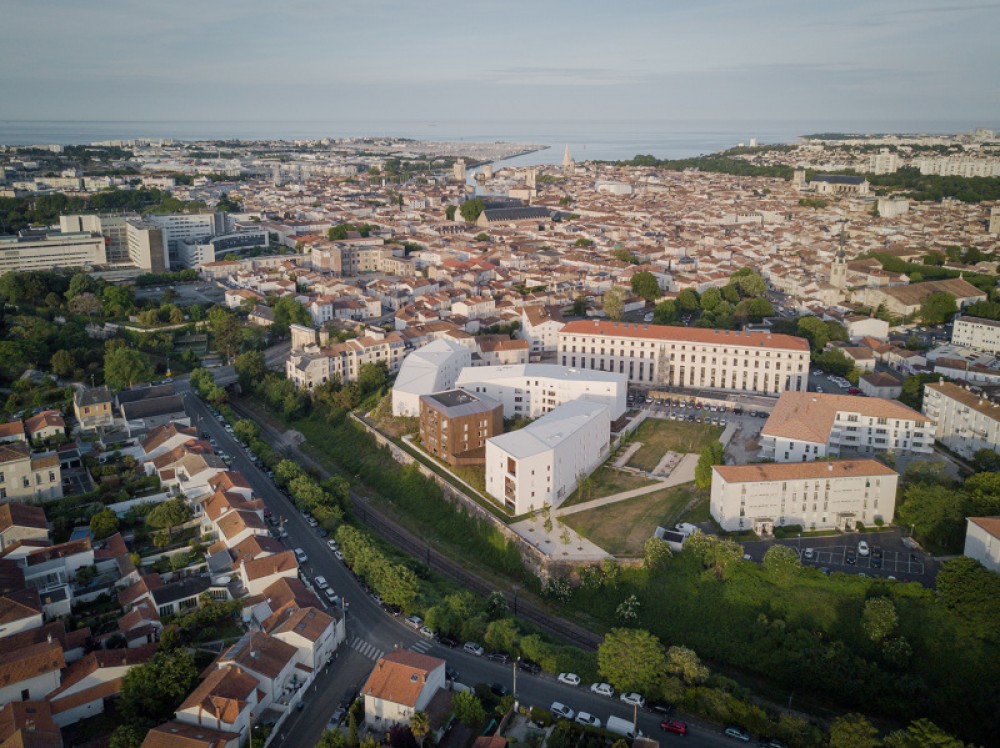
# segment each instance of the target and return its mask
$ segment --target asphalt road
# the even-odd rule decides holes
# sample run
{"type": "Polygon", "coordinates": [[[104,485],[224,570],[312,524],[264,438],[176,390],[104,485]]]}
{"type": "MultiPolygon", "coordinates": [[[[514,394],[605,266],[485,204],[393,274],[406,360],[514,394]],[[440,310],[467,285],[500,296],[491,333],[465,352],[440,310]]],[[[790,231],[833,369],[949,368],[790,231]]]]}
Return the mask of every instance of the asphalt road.
{"type": "MultiPolygon", "coordinates": [[[[304,699],[306,706],[292,715],[283,725],[273,745],[299,748],[312,745],[319,739],[345,691],[363,684],[378,658],[395,647],[407,648],[445,659],[459,674],[459,681],[471,686],[480,683],[501,683],[513,689],[513,667],[445,647],[420,635],[402,621],[386,613],[361,587],[342,562],[338,561],[322,539],[267,476],[247,457],[245,452],[199,398],[189,392],[184,395],[185,407],[199,433],[204,431],[216,439],[221,449],[233,457],[232,468],[241,472],[272,513],[283,519],[289,548],[303,548],[309,559],[301,567],[308,578],[322,574],[347,604],[347,636],[335,659],[317,678],[304,699]]],[[[575,688],[558,683],[552,675],[532,676],[522,671],[517,674],[517,693],[520,703],[548,708],[553,701],[559,701],[578,711],[582,709],[605,721],[610,713],[628,720],[633,718],[633,709],[616,698],[611,699],[590,693],[588,683],[575,688]]],[[[693,746],[724,746],[733,744],[717,726],[679,716],[687,722],[690,730],[685,742],[693,746]]],[[[640,709],[637,722],[644,733],[666,741],[680,739],[659,730],[659,717],[640,709]]]]}

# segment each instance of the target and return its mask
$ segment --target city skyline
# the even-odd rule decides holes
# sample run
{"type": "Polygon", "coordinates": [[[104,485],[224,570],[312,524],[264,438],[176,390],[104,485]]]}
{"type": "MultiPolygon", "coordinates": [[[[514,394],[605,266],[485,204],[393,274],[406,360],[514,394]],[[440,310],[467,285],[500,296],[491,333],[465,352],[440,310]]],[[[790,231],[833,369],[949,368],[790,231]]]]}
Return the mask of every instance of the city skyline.
{"type": "Polygon", "coordinates": [[[447,0],[410,6],[387,2],[343,2],[334,7],[309,0],[274,5],[261,2],[215,5],[182,2],[156,8],[124,0],[84,6],[57,0],[44,7],[16,0],[4,10],[9,26],[41,32],[9,37],[0,53],[0,89],[7,119],[162,120],[462,119],[743,120],[788,118],[831,121],[832,125],[862,121],[981,121],[988,126],[1000,118],[998,86],[990,74],[1000,60],[990,33],[1000,15],[1000,4],[972,2],[952,7],[891,1],[873,7],[853,2],[819,8],[785,1],[758,4],[752,13],[731,0],[695,4],[630,2],[609,8],[595,3],[536,5],[518,2],[480,8],[447,0]]]}

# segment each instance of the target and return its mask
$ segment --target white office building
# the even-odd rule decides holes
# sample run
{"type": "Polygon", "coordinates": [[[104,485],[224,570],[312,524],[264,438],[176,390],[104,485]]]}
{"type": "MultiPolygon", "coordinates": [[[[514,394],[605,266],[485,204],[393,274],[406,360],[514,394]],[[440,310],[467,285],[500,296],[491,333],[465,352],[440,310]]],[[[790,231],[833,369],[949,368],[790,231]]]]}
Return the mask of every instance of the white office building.
{"type": "Polygon", "coordinates": [[[761,431],[761,458],[781,462],[801,462],[850,454],[868,454],[891,451],[898,452],[929,453],[933,450],[934,426],[932,420],[897,401],[858,396],[804,392],[787,392],[782,394],[761,431]]]}
{"type": "Polygon", "coordinates": [[[804,338],[761,332],[721,330],[602,321],[579,320],[567,323],[559,334],[559,361],[562,365],[624,374],[630,382],[654,386],[683,387],[764,394],[776,394],[789,390],[806,391],[810,360],[808,343],[804,338]]]}
{"type": "Polygon", "coordinates": [[[898,476],[895,471],[872,459],[798,463],[713,466],[710,506],[711,515],[725,531],[751,530],[761,535],[772,535],[775,527],[797,525],[806,530],[838,529],[854,530],[857,522],[872,526],[877,518],[887,523],[893,520],[898,476]]]}
{"type": "Polygon", "coordinates": [[[0,236],[0,275],[10,272],[48,270],[60,268],[88,268],[106,263],[104,238],[100,235],[87,232],[74,232],[70,233],[23,230],[18,235],[0,236]]]}
{"type": "Polygon", "coordinates": [[[397,417],[420,417],[420,396],[453,389],[461,371],[472,364],[472,351],[467,347],[443,336],[410,353],[404,358],[392,390],[392,401],[393,415],[397,417]]]}
{"type": "Polygon", "coordinates": [[[1000,452],[1000,404],[956,384],[942,381],[938,383],[929,383],[924,385],[923,413],[934,421],[934,436],[939,442],[965,459],[971,459],[981,448],[1000,452]]]}
{"type": "Polygon", "coordinates": [[[588,476],[609,454],[610,419],[608,407],[598,402],[579,400],[563,405],[522,429],[494,437],[486,441],[486,492],[512,514],[517,515],[549,505],[558,506],[574,491],[581,477],[588,476]]]}
{"type": "Polygon", "coordinates": [[[1000,321],[974,317],[965,316],[954,319],[951,342],[954,345],[990,353],[1000,353],[1000,321]]]}
{"type": "Polygon", "coordinates": [[[625,413],[628,382],[624,375],[612,372],[576,369],[550,364],[522,364],[514,365],[466,368],[459,375],[454,385],[470,392],[487,396],[502,403],[505,418],[537,418],[566,403],[581,399],[599,402],[608,407],[611,420],[615,421],[625,413]]]}

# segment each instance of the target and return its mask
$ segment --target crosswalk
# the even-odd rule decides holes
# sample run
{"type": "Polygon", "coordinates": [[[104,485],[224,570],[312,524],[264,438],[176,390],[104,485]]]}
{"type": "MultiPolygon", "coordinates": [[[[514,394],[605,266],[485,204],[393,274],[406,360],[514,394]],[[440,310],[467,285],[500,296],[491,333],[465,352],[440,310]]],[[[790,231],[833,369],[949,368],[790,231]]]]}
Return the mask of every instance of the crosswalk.
{"type": "Polygon", "coordinates": [[[374,661],[378,661],[384,654],[384,650],[379,649],[374,645],[366,641],[360,637],[355,637],[351,643],[351,647],[359,652],[365,657],[374,661]]]}
{"type": "MultiPolygon", "coordinates": [[[[385,651],[368,642],[359,636],[355,636],[349,645],[365,657],[374,661],[378,661],[385,653],[385,651]]],[[[431,648],[433,643],[423,640],[417,640],[407,648],[420,654],[427,653],[431,648]]]]}

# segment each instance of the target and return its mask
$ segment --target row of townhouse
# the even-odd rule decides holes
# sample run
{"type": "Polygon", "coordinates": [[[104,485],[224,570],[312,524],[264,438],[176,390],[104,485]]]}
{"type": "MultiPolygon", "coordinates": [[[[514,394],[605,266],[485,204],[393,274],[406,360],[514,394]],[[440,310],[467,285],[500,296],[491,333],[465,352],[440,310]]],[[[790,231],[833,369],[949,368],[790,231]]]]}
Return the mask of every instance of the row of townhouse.
{"type": "Polygon", "coordinates": [[[286,362],[286,375],[299,389],[312,389],[330,381],[345,383],[357,381],[362,365],[383,363],[391,375],[397,373],[405,355],[405,345],[399,333],[384,333],[369,329],[367,336],[320,348],[316,346],[291,352],[286,362]]]}

